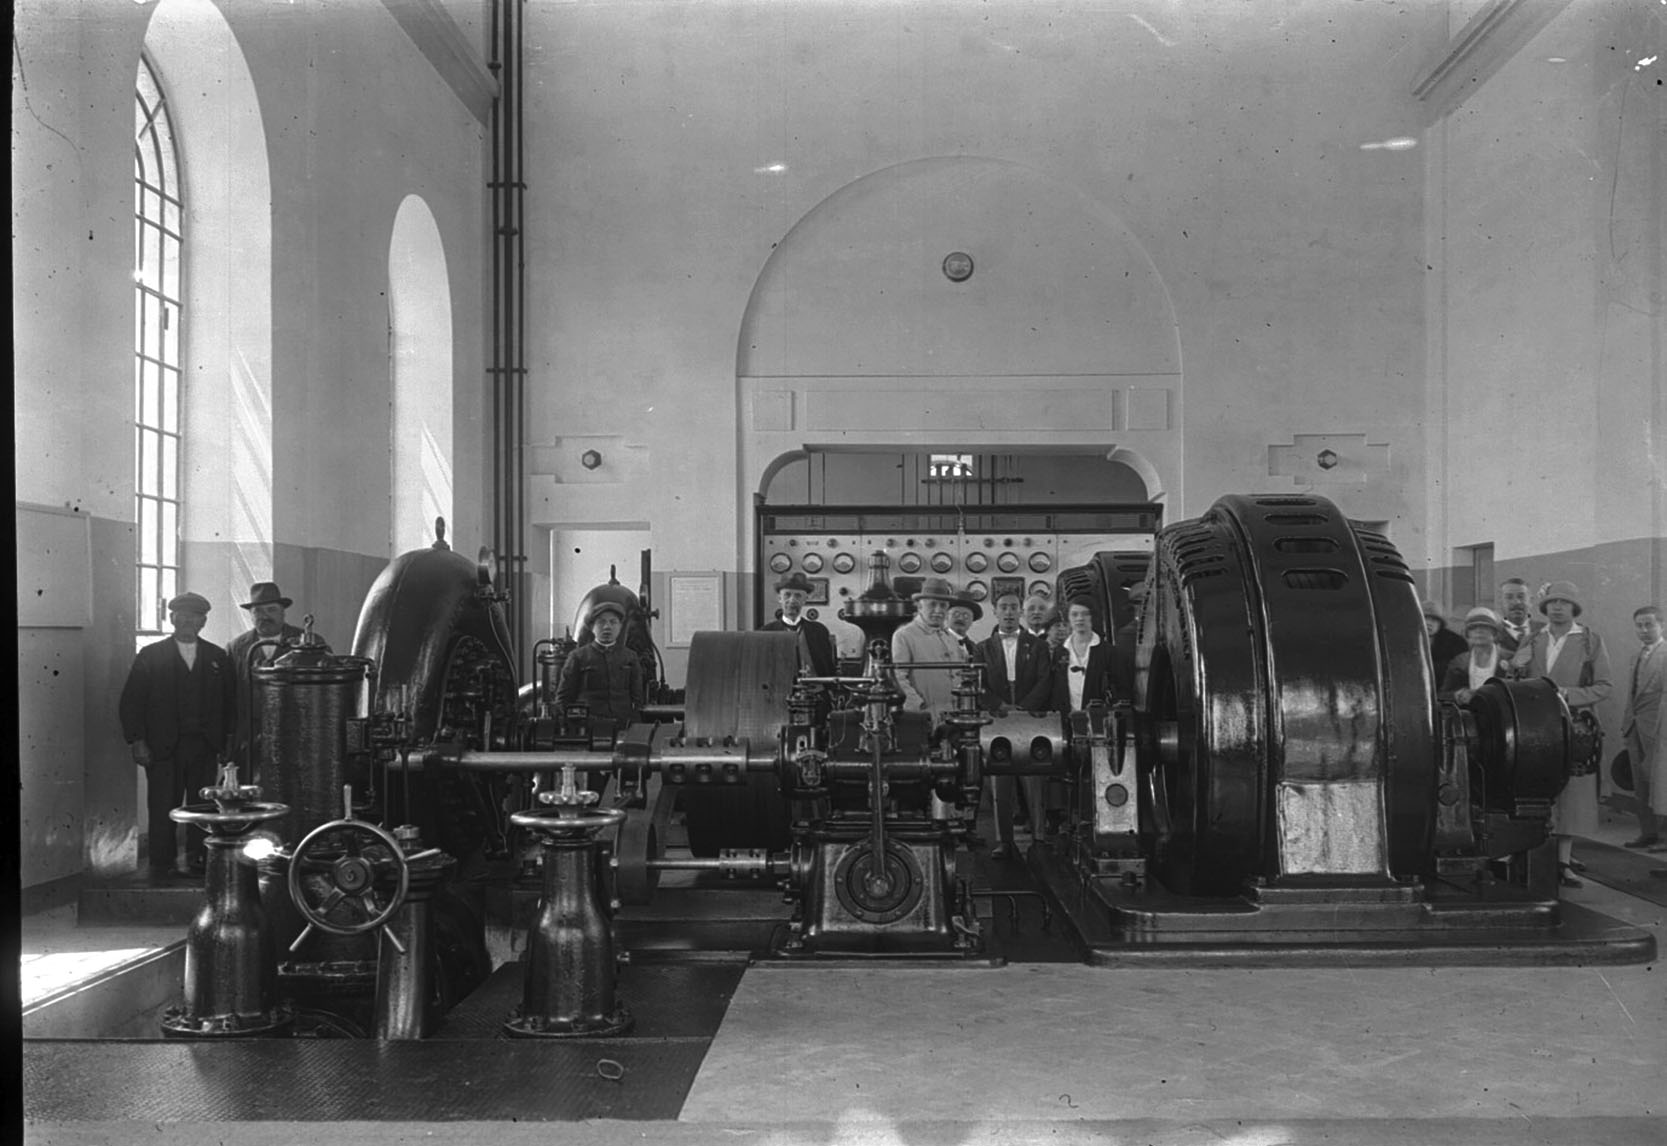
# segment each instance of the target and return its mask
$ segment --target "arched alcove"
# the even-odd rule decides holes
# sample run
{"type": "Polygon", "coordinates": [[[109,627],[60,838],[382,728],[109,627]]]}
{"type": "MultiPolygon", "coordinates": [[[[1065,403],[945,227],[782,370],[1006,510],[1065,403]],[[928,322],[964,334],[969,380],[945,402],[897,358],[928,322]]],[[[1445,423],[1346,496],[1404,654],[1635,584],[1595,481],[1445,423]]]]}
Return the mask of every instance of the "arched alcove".
{"type": "MultiPolygon", "coordinates": [[[[1180,500],[1182,471],[1183,376],[1177,322],[1169,291],[1144,248],[1106,202],[1049,173],[1007,160],[977,155],[923,158],[876,171],[839,189],[812,208],[781,239],[760,272],[743,317],[737,351],[738,507],[744,518],[785,457],[801,452],[928,451],[1087,454],[1129,469],[1152,499],[1180,500]]],[[[753,567],[750,538],[742,531],[739,566],[753,567]]]]}
{"type": "Polygon", "coordinates": [[[452,520],[452,408],[453,400],[451,298],[444,250],[438,226],[425,200],[413,193],[401,202],[394,222],[388,254],[388,299],[392,406],[390,455],[392,500],[390,554],[395,554],[431,544],[436,516],[452,520]]]}
{"type": "Polygon", "coordinates": [[[271,577],[273,561],[273,501],[271,195],[266,139],[254,80],[230,26],[211,0],[161,0],[147,25],[144,47],[166,82],[180,148],[188,211],[183,284],[188,318],[183,332],[181,571],[187,584],[216,603],[205,635],[222,642],[239,630],[241,617],[229,604],[243,600],[251,582],[271,577]]]}

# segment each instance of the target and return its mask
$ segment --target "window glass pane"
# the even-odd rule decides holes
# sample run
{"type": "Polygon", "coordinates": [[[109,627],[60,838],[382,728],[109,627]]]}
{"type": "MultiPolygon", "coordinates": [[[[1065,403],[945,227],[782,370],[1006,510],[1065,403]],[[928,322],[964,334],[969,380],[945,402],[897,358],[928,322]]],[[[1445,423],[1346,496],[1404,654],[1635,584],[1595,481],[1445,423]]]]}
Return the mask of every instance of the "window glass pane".
{"type": "Polygon", "coordinates": [[[141,567],[139,574],[138,625],[141,630],[155,631],[160,628],[157,605],[158,593],[158,574],[154,568],[141,567]]]}
{"type": "Polygon", "coordinates": [[[163,324],[163,337],[162,360],[171,364],[179,362],[178,323],[178,311],[176,307],[164,303],[160,308],[163,324]]]}
{"type": "Polygon", "coordinates": [[[145,429],[140,432],[140,467],[138,483],[138,489],[141,494],[155,496],[159,491],[159,452],[158,435],[154,430],[145,429]]]}
{"type": "Polygon", "coordinates": [[[136,357],[134,361],[134,404],[133,419],[136,424],[143,421],[144,370],[145,366],[143,360],[136,357]]]}
{"type": "Polygon", "coordinates": [[[142,317],[142,340],[139,345],[140,352],[152,357],[157,357],[160,348],[159,323],[155,297],[147,291],[141,294],[140,305],[142,317]]]}
{"type": "MultiPolygon", "coordinates": [[[[176,203],[165,200],[163,206],[163,223],[167,229],[177,235],[182,235],[180,209],[176,203]]],[[[177,194],[178,188],[174,187],[172,191],[177,194]]]]}
{"type": "Polygon", "coordinates": [[[161,368],[162,391],[161,403],[162,411],[162,429],[172,433],[179,433],[179,416],[178,371],[171,367],[161,368]]]}
{"type": "Polygon", "coordinates": [[[165,566],[161,571],[160,583],[161,587],[160,591],[163,610],[165,615],[165,603],[173,598],[178,592],[178,572],[177,568],[165,566]]]}
{"type": "MultiPolygon", "coordinates": [[[[176,303],[181,299],[180,288],[180,251],[178,241],[164,234],[163,265],[164,272],[161,287],[164,297],[176,303]]],[[[170,317],[178,319],[177,314],[170,317]]]]}
{"type": "Polygon", "coordinates": [[[161,416],[160,404],[161,400],[161,389],[158,365],[146,360],[140,360],[142,368],[141,407],[141,424],[153,427],[159,425],[161,416]]]}
{"type": "Polygon", "coordinates": [[[178,460],[177,453],[178,439],[172,436],[164,436],[162,440],[161,479],[161,493],[164,498],[177,500],[179,496],[178,487],[178,460]]]}
{"type": "Polygon", "coordinates": [[[159,550],[163,564],[173,564],[177,563],[178,533],[177,506],[170,502],[161,502],[160,506],[161,514],[161,529],[159,539],[159,550]]]}
{"type": "Polygon", "coordinates": [[[159,525],[158,504],[152,497],[143,497],[138,502],[139,514],[138,528],[139,534],[139,555],[141,563],[154,566],[158,560],[157,530],[159,525]]]}

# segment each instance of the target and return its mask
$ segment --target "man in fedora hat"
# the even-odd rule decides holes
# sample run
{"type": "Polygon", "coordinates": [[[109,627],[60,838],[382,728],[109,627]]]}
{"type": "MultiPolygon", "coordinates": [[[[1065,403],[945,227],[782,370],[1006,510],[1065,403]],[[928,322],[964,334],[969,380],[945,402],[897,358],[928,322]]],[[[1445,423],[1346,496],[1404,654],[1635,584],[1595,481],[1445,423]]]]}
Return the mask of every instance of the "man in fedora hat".
{"type": "Polygon", "coordinates": [[[957,637],[969,659],[976,658],[980,654],[979,644],[970,638],[970,630],[973,623],[982,619],[982,608],[966,589],[957,592],[947,614],[946,624],[950,631],[957,637]]]}
{"type": "Polygon", "coordinates": [[[834,641],[828,629],[819,622],[804,616],[804,608],[813,587],[804,573],[795,571],[774,583],[779,611],[777,618],[763,625],[761,631],[797,633],[803,658],[814,676],[832,676],[837,674],[837,658],[834,641]]]}
{"type": "MultiPolygon", "coordinates": [[[[281,646],[299,644],[303,636],[302,629],[285,621],[285,612],[294,602],[283,594],[276,582],[262,581],[251,585],[248,601],[241,603],[241,608],[249,614],[254,627],[231,638],[226,650],[235,669],[237,713],[233,752],[240,769],[247,769],[251,762],[254,727],[252,681],[252,668],[274,661],[284,651],[281,646]]],[[[329,646],[315,633],[314,637],[327,652],[329,646]]]]}
{"type": "MultiPolygon", "coordinates": [[[[130,670],[119,700],[119,719],[134,762],[147,772],[148,865],[154,878],[174,876],[176,826],[169,811],[180,803],[201,801],[200,790],[212,782],[216,764],[226,759],[236,710],[232,665],[225,650],[199,637],[211,605],[203,596],[185,591],[167,602],[172,635],[141,649],[130,670]]],[[[188,870],[177,873],[183,876],[202,874],[206,856],[206,834],[188,829],[185,846],[188,870]]]]}
{"type": "MultiPolygon", "coordinates": [[[[1518,675],[1552,680],[1571,710],[1594,709],[1612,690],[1610,663],[1604,643],[1598,633],[1578,623],[1582,608],[1577,587],[1569,581],[1553,581],[1542,592],[1538,610],[1548,619],[1546,627],[1535,632],[1515,653],[1510,663],[1518,675]]],[[[1581,882],[1573,876],[1572,848],[1574,836],[1594,837],[1598,829],[1598,781],[1595,775],[1570,777],[1554,807],[1553,826],[1557,834],[1563,887],[1581,887],[1581,882]]]]}
{"type": "MultiPolygon", "coordinates": [[[[915,617],[893,633],[891,653],[895,663],[940,663],[951,665],[964,663],[968,658],[959,640],[946,624],[948,610],[956,601],[956,593],[946,579],[927,576],[912,599],[916,609],[915,617]]],[[[894,674],[904,694],[904,710],[930,712],[934,723],[953,707],[953,690],[957,682],[957,674],[947,669],[899,670],[894,674]]]]}

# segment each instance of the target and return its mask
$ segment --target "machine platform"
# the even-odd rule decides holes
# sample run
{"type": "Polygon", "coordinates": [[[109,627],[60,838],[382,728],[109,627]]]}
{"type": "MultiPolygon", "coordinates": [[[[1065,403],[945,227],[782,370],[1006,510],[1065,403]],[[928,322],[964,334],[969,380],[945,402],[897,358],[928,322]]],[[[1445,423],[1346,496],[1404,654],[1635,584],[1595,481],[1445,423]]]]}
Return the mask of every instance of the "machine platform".
{"type": "Polygon", "coordinates": [[[1153,883],[1136,890],[1114,877],[1087,877],[1053,848],[1034,847],[1027,856],[1030,868],[1080,944],[1082,956],[1090,965],[1110,967],[1157,965],[1172,967],[1571,965],[1644,963],[1654,959],[1657,947],[1652,933],[1572,903],[1536,899],[1514,885],[1496,884],[1476,891],[1437,882],[1424,886],[1388,886],[1368,896],[1356,889],[1241,897],[1178,896],[1153,883]]]}

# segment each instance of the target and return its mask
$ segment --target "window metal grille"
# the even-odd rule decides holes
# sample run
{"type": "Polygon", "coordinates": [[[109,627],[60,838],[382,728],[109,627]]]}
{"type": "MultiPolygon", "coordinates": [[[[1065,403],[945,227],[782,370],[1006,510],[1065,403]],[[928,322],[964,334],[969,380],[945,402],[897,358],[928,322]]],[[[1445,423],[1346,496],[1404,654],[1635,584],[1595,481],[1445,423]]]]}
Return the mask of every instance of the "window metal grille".
{"type": "Polygon", "coordinates": [[[134,445],[137,541],[136,590],[136,647],[150,643],[168,632],[166,602],[178,592],[180,563],[181,491],[181,384],[183,192],[175,133],[159,78],[151,61],[142,55],[135,86],[135,316],[134,445]]]}

